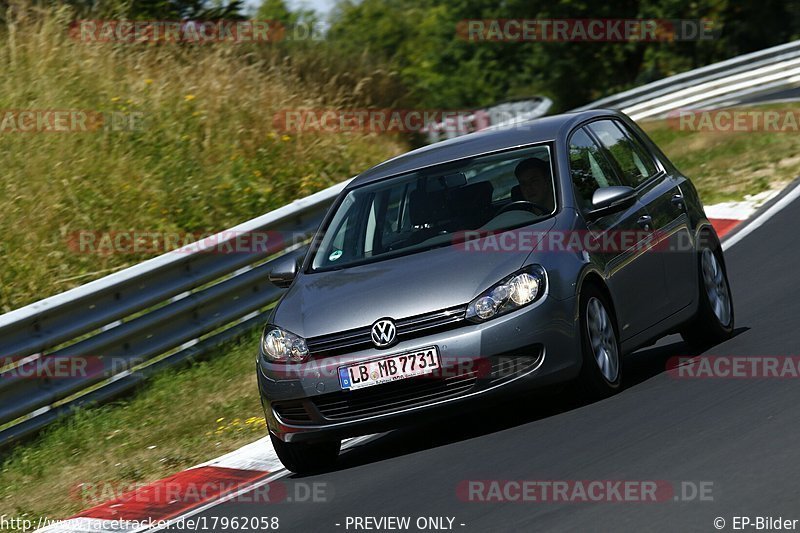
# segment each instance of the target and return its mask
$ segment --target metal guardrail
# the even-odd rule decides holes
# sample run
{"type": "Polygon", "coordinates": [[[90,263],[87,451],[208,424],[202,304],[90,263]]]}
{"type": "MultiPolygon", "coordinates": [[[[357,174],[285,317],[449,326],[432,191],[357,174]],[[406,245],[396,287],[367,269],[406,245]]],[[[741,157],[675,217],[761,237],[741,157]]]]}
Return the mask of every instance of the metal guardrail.
{"type": "Polygon", "coordinates": [[[303,241],[314,234],[329,206],[347,181],[239,225],[210,238],[162,255],[95,281],[0,316],[0,357],[7,362],[0,376],[0,446],[6,446],[36,431],[78,407],[115,398],[133,388],[154,373],[198,357],[260,323],[262,310],[278,299],[282,292],[269,282],[267,273],[279,252],[304,254],[303,241]],[[219,253],[227,242],[259,233],[269,235],[293,235],[293,246],[281,241],[273,247],[267,242],[263,252],[219,253]],[[48,366],[71,359],[82,358],[84,362],[80,371],[54,377],[48,366]]]}
{"type": "MultiPolygon", "coordinates": [[[[283,244],[260,253],[214,253],[197,244],[168,253],[87,284],[0,316],[0,360],[16,362],[0,368],[0,447],[15,443],[81,406],[110,400],[126,393],[157,372],[193,360],[261,323],[264,309],[279,298],[281,291],[267,281],[267,273],[277,252],[304,254],[304,248],[283,244]],[[91,356],[96,363],[87,373],[54,380],[35,367],[78,356],[91,356]]],[[[614,107],[623,109],[635,119],[654,117],[685,106],[722,105],[731,99],[800,84],[800,40],[670,77],[593,103],[581,108],[614,107]]],[[[272,232],[311,237],[330,205],[347,181],[227,230],[209,240],[214,247],[247,234],[272,232]]]]}
{"type": "Polygon", "coordinates": [[[636,120],[662,117],[673,111],[681,109],[712,109],[724,106],[738,99],[800,86],[800,40],[744,55],[673,76],[627,91],[601,99],[576,109],[575,111],[597,108],[612,108],[621,110],[636,120]]]}
{"type": "Polygon", "coordinates": [[[479,131],[484,131],[502,128],[534,119],[546,115],[553,103],[552,99],[542,96],[535,96],[528,98],[508,101],[497,104],[484,109],[480,109],[467,113],[460,113],[441,122],[428,124],[422,131],[426,133],[429,144],[479,131]]]}

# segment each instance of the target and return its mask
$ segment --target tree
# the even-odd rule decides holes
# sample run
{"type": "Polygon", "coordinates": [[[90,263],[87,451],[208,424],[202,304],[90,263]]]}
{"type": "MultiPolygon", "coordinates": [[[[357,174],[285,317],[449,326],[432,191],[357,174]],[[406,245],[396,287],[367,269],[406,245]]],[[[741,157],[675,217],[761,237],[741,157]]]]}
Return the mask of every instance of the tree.
{"type": "Polygon", "coordinates": [[[330,44],[345,53],[367,53],[376,56],[398,70],[418,105],[442,107],[477,107],[513,96],[542,93],[553,98],[560,109],[569,109],[605,95],[682,71],[787,41],[800,33],[800,9],[796,0],[616,0],[604,4],[585,0],[507,0],[502,2],[478,0],[341,0],[333,11],[329,36],[330,44]],[[657,42],[516,42],[468,41],[457,34],[459,23],[469,19],[511,19],[711,19],[718,30],[713,40],[657,42]]]}

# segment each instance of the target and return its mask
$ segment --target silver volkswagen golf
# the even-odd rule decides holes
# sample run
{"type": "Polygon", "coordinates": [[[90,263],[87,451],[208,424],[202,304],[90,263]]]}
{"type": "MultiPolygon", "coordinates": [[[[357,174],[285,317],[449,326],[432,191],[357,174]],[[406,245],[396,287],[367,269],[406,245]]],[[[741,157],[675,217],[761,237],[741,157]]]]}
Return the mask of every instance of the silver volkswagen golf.
{"type": "Polygon", "coordinates": [[[258,382],[271,438],[282,464],[296,473],[329,468],[336,460],[342,438],[383,431],[488,401],[493,396],[571,380],[596,398],[619,391],[625,366],[623,356],[668,334],[680,332],[691,345],[706,346],[729,338],[734,328],[734,311],[721,246],[693,186],[635,124],[620,112],[598,110],[543,118],[505,130],[476,133],[416,150],[378,165],[353,179],[333,204],[304,258],[288,255],[276,262],[269,279],[287,290],[270,315],[263,332],[257,364],[258,382]]]}

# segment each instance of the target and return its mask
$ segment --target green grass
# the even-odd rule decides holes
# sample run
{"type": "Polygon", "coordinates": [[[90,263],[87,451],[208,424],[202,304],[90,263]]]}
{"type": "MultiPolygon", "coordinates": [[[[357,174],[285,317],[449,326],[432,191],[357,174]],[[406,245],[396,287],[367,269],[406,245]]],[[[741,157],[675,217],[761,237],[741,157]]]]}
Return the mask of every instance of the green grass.
{"type": "MultiPolygon", "coordinates": [[[[677,167],[694,181],[704,203],[709,204],[732,200],[741,200],[746,195],[770,189],[780,189],[800,174],[800,136],[795,132],[768,132],[764,131],[744,132],[679,131],[670,121],[653,121],[644,123],[643,127],[677,167]]],[[[800,108],[798,102],[754,107],[742,108],[741,111],[754,110],[760,111],[774,109],[798,112],[800,108]]]]}

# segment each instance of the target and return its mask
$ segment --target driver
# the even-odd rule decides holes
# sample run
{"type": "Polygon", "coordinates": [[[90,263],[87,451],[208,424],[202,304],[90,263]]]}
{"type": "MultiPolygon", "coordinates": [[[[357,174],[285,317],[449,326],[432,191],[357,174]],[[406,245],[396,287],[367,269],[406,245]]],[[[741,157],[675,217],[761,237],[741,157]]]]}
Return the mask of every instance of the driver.
{"type": "Polygon", "coordinates": [[[552,212],[554,208],[554,202],[552,180],[549,163],[537,158],[527,158],[518,163],[514,172],[520,186],[513,187],[511,195],[513,201],[528,201],[543,209],[548,213],[552,212]]]}

